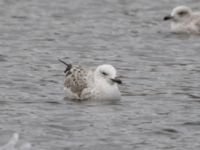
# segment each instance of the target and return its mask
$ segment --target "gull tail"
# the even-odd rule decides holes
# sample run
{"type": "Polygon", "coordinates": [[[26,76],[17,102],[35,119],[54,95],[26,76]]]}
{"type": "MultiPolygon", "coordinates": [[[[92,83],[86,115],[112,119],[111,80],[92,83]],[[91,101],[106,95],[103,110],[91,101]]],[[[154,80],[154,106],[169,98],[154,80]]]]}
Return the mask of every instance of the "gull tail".
{"type": "Polygon", "coordinates": [[[70,69],[71,71],[72,65],[73,64],[69,64],[60,59],[58,59],[59,61],[67,66],[64,72],[65,73],[67,73],[70,69]]]}

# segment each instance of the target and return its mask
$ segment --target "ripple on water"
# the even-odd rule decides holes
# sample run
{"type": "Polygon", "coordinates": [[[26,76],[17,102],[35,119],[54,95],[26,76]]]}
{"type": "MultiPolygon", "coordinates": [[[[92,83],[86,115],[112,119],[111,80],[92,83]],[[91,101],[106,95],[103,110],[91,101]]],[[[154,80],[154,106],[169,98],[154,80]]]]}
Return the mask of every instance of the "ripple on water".
{"type": "Polygon", "coordinates": [[[182,124],[185,126],[199,126],[200,128],[200,121],[195,121],[193,122],[186,122],[182,124]]]}
{"type": "Polygon", "coordinates": [[[6,61],[6,57],[8,56],[2,55],[0,53],[0,62],[5,62],[6,61]]]}

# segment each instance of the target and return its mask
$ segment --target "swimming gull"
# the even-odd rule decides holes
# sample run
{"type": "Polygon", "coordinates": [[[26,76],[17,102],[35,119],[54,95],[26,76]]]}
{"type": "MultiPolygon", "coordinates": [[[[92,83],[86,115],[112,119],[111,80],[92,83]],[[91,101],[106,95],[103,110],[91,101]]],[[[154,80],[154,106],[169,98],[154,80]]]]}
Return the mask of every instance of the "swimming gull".
{"type": "Polygon", "coordinates": [[[177,33],[187,33],[200,34],[200,12],[193,12],[190,7],[184,6],[178,6],[172,10],[171,14],[164,17],[164,20],[171,20],[171,28],[172,32],[177,33]]]}
{"type": "Polygon", "coordinates": [[[75,65],[69,64],[61,60],[58,60],[63,63],[67,66],[65,71],[66,77],[65,75],[64,88],[66,92],[66,97],[72,99],[76,99],[83,100],[87,99],[102,100],[118,100],[122,97],[118,88],[118,84],[122,84],[122,82],[116,75],[116,69],[111,65],[106,64],[98,66],[95,70],[93,70],[77,65],[75,65]]]}

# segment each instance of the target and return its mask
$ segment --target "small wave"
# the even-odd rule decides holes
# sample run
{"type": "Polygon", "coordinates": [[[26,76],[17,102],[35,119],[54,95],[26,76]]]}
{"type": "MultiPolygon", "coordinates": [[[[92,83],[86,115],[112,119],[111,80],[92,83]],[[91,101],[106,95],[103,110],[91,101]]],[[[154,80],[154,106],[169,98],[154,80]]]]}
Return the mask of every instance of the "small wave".
{"type": "Polygon", "coordinates": [[[154,132],[157,134],[164,135],[172,135],[177,134],[180,132],[175,129],[169,128],[165,128],[163,129],[162,129],[158,131],[154,132]]]}
{"type": "Polygon", "coordinates": [[[5,57],[7,56],[5,56],[0,54],[0,62],[2,62],[6,61],[5,57]]]}
{"type": "Polygon", "coordinates": [[[183,123],[183,125],[190,126],[200,126],[200,121],[195,121],[197,122],[187,122],[183,123]]]}

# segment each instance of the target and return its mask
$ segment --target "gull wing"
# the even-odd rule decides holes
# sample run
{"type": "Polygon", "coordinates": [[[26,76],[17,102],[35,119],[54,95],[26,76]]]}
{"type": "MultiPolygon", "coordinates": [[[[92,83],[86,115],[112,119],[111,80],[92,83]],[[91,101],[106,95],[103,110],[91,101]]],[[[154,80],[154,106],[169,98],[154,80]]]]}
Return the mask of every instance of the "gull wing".
{"type": "Polygon", "coordinates": [[[196,25],[197,31],[198,32],[200,33],[200,13],[196,13],[193,18],[194,23],[195,27],[196,25]]]}
{"type": "Polygon", "coordinates": [[[66,75],[64,84],[65,88],[66,88],[72,92],[72,93],[77,95],[80,99],[81,97],[81,95],[84,89],[87,89],[89,87],[92,80],[92,75],[91,77],[92,71],[89,69],[87,69],[80,66],[72,66],[71,68],[66,71],[66,75]]]}

